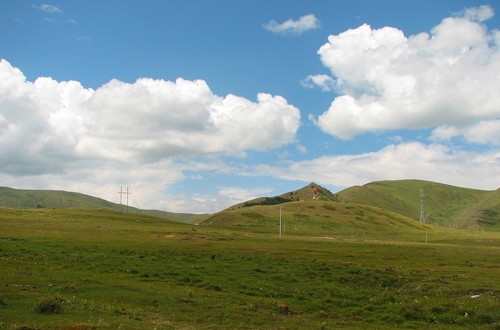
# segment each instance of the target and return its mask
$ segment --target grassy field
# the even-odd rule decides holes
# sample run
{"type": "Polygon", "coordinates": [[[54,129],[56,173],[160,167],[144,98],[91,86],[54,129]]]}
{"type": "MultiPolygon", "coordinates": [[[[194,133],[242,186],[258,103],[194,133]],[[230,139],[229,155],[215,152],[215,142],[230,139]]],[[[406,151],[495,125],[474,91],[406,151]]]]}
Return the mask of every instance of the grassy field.
{"type": "Polygon", "coordinates": [[[282,237],[278,238],[279,206],[256,206],[221,213],[197,226],[170,222],[160,218],[101,210],[22,210],[0,209],[0,329],[330,329],[500,329],[500,285],[498,281],[500,242],[500,233],[463,231],[421,224],[398,215],[363,205],[319,202],[298,202],[282,204],[282,221],[287,226],[282,237]]]}

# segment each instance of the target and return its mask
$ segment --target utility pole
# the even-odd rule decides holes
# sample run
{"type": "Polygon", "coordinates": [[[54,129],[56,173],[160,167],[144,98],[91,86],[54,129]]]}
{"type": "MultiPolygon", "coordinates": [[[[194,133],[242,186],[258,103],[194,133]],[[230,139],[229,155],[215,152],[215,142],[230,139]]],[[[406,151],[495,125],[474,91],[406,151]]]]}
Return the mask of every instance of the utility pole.
{"type": "Polygon", "coordinates": [[[120,196],[120,212],[124,211],[122,209],[122,200],[123,190],[121,185],[120,187],[120,191],[118,193],[120,196]]]}
{"type": "Polygon", "coordinates": [[[128,203],[129,198],[128,198],[131,193],[129,192],[129,188],[127,185],[127,193],[126,191],[127,197],[127,212],[128,214],[128,209],[129,201],[128,203]]]}
{"type": "Polygon", "coordinates": [[[120,196],[120,212],[123,212],[122,202],[122,198],[123,194],[126,194],[127,196],[127,207],[126,211],[128,214],[128,207],[129,201],[128,195],[132,194],[129,192],[129,188],[127,185],[127,192],[123,191],[123,187],[121,185],[120,187],[120,191],[118,193],[120,196]]]}

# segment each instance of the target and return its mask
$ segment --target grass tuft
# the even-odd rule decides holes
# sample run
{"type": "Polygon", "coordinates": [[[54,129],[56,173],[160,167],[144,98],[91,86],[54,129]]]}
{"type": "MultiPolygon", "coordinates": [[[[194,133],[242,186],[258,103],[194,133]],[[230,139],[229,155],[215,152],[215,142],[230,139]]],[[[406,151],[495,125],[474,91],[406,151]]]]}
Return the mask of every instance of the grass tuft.
{"type": "Polygon", "coordinates": [[[279,302],[276,304],[280,313],[280,314],[285,315],[291,315],[292,313],[290,309],[289,305],[284,302],[279,302]]]}
{"type": "Polygon", "coordinates": [[[42,298],[39,300],[37,305],[35,311],[40,314],[59,314],[63,312],[62,304],[64,300],[61,295],[57,295],[54,297],[50,297],[52,298],[46,297],[42,298]]]}

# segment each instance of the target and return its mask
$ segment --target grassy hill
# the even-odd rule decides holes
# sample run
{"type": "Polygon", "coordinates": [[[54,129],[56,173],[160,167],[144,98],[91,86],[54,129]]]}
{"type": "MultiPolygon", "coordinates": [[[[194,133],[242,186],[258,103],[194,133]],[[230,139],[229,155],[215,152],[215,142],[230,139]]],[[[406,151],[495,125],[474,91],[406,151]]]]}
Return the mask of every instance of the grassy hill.
{"type": "Polygon", "coordinates": [[[290,202],[299,201],[309,201],[313,200],[334,201],[342,201],[342,198],[337,195],[335,195],[327,189],[313,182],[304,187],[299,189],[276,196],[268,197],[260,197],[244,202],[230,206],[227,210],[232,210],[243,207],[249,207],[259,205],[277,205],[290,202]]]}
{"type": "MultiPolygon", "coordinates": [[[[420,220],[421,201],[420,196],[422,188],[424,193],[424,206],[426,218],[426,223],[447,227],[462,229],[500,231],[500,189],[495,191],[487,191],[457,187],[438,183],[419,180],[399,180],[374,182],[361,186],[355,186],[334,194],[314,182],[300,189],[273,197],[263,197],[235,205],[221,212],[200,218],[198,222],[216,222],[220,219],[221,223],[232,221],[239,222],[248,220],[241,214],[245,214],[249,217],[259,217],[249,213],[249,206],[253,212],[259,209],[255,206],[264,206],[279,205],[289,209],[293,202],[324,201],[332,204],[332,208],[342,209],[346,208],[345,203],[371,206],[392,213],[400,215],[414,222],[420,220]],[[313,193],[314,189],[317,189],[316,200],[313,193]]],[[[265,212],[277,212],[275,208],[267,208],[265,212]]],[[[324,217],[340,217],[333,214],[323,214],[324,217]]]]}
{"type": "Polygon", "coordinates": [[[500,189],[498,189],[490,193],[486,198],[469,209],[460,215],[464,219],[472,219],[484,228],[498,229],[500,222],[500,189]]]}
{"type": "Polygon", "coordinates": [[[232,230],[275,235],[279,233],[280,215],[282,224],[282,233],[297,236],[339,237],[373,239],[412,239],[423,240],[426,233],[438,236],[443,232],[448,232],[448,228],[424,224],[396,213],[372,206],[354,203],[343,203],[320,200],[310,200],[308,201],[296,201],[275,205],[256,205],[249,207],[235,207],[201,218],[196,222],[200,225],[215,228],[224,228],[232,230]]]}
{"type": "Polygon", "coordinates": [[[327,189],[313,182],[300,189],[280,195],[282,197],[287,197],[292,200],[301,201],[309,201],[314,199],[328,201],[339,201],[337,196],[327,189]]]}
{"type": "Polygon", "coordinates": [[[424,205],[428,223],[457,228],[476,229],[481,228],[489,230],[500,230],[500,191],[485,191],[458,187],[432,182],[417,180],[401,180],[399,181],[383,181],[370,183],[363,186],[357,186],[346,189],[338,193],[340,197],[350,202],[374,206],[397,213],[418,221],[420,217],[420,188],[424,189],[424,205]]]}
{"type": "MultiPolygon", "coordinates": [[[[5,207],[17,209],[35,209],[39,208],[60,209],[106,209],[118,211],[126,211],[126,206],[110,202],[103,199],[94,197],[80,193],[72,192],[48,190],[28,190],[16,189],[4,187],[0,187],[0,207],[5,207]]],[[[166,212],[157,210],[144,210],[128,206],[128,213],[149,215],[168,219],[179,222],[190,223],[202,216],[197,214],[190,214],[166,212]]]]}
{"type": "MultiPolygon", "coordinates": [[[[273,197],[262,197],[232,206],[221,212],[211,215],[188,214],[165,212],[157,210],[145,210],[129,207],[130,213],[151,215],[185,223],[203,222],[208,219],[214,221],[220,218],[229,218],[234,220],[243,219],[238,212],[230,212],[247,207],[279,205],[287,206],[293,202],[323,201],[336,204],[353,203],[371,206],[385,210],[418,221],[420,217],[420,190],[424,189],[425,201],[425,211],[428,223],[435,224],[440,226],[475,230],[479,229],[500,231],[500,189],[495,191],[485,191],[458,187],[432,182],[417,180],[401,180],[399,181],[383,181],[370,183],[363,186],[354,186],[335,194],[313,182],[302,188],[273,197]]],[[[0,206],[21,209],[46,208],[64,208],[124,210],[125,206],[110,202],[105,200],[74,192],[39,190],[23,190],[0,187],[0,206]]],[[[332,206],[341,208],[345,206],[332,206]]],[[[323,215],[329,217],[334,215],[323,215]]]]}

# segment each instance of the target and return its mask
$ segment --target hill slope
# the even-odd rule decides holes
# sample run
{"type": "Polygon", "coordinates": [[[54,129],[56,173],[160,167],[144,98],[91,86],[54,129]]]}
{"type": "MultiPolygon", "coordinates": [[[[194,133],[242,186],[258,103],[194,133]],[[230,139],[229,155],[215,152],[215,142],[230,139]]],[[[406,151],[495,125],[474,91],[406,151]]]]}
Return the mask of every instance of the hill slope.
{"type": "MultiPolygon", "coordinates": [[[[374,182],[361,186],[355,186],[334,194],[314,182],[300,189],[273,197],[263,197],[235,205],[223,211],[199,219],[198,223],[214,225],[231,224],[241,226],[262,226],[262,221],[270,217],[276,218],[277,208],[281,207],[285,210],[295,209],[298,214],[305,213],[305,218],[312,219],[319,217],[338,220],[346,214],[351,214],[350,219],[345,221],[359,225],[359,215],[353,215],[348,209],[354,207],[345,205],[367,205],[379,211],[367,210],[360,213],[371,213],[370,218],[392,218],[395,214],[419,225],[421,205],[421,188],[424,193],[424,206],[426,218],[426,223],[452,228],[476,230],[481,229],[487,230],[500,231],[500,189],[495,191],[487,191],[457,187],[438,183],[419,180],[399,180],[374,182]],[[296,208],[317,208],[306,203],[320,201],[327,202],[325,208],[337,209],[337,213],[325,213],[324,208],[321,212],[311,215],[296,208]]],[[[319,225],[325,228],[331,228],[329,223],[319,225]]]]}
{"type": "Polygon", "coordinates": [[[224,210],[201,219],[198,224],[204,226],[264,234],[277,234],[279,231],[280,215],[282,223],[282,230],[290,235],[299,236],[347,236],[380,238],[391,239],[395,237],[402,239],[418,236],[422,237],[425,232],[444,231],[449,229],[421,223],[401,215],[376,207],[353,203],[340,203],[332,201],[311,200],[307,201],[296,201],[275,205],[256,205],[249,207],[237,207],[224,210]]]}
{"type": "MultiPolygon", "coordinates": [[[[16,189],[4,187],[0,187],[0,207],[19,209],[51,208],[62,209],[108,209],[118,211],[126,211],[126,206],[110,202],[103,199],[79,193],[62,191],[46,190],[30,190],[16,189]]],[[[178,222],[191,223],[202,215],[195,214],[175,213],[156,210],[144,210],[128,206],[129,213],[142,214],[165,218],[178,222]]]]}
{"type": "Polygon", "coordinates": [[[418,180],[401,180],[397,181],[386,181],[374,182],[361,186],[352,187],[341,191],[338,195],[348,201],[382,208],[400,214],[418,221],[420,217],[420,189],[424,190],[424,208],[428,223],[451,227],[472,229],[480,227],[496,230],[500,220],[500,191],[487,191],[457,187],[438,183],[418,180]]]}
{"type": "Polygon", "coordinates": [[[500,189],[498,189],[490,193],[487,198],[472,207],[462,214],[461,217],[464,219],[472,219],[480,226],[487,229],[491,228],[492,229],[500,227],[500,189]]]}
{"type": "Polygon", "coordinates": [[[311,183],[300,189],[280,195],[280,196],[284,197],[288,197],[293,200],[300,201],[309,201],[314,199],[328,201],[339,201],[337,196],[327,189],[311,181],[311,183]]]}
{"type": "Polygon", "coordinates": [[[327,189],[313,182],[300,189],[281,194],[281,195],[270,197],[261,197],[257,198],[231,206],[226,210],[233,210],[242,207],[249,207],[259,205],[274,205],[297,201],[323,200],[324,201],[342,201],[342,198],[337,195],[335,195],[327,189]]]}

